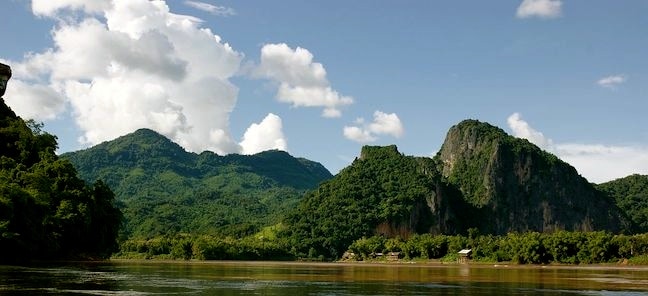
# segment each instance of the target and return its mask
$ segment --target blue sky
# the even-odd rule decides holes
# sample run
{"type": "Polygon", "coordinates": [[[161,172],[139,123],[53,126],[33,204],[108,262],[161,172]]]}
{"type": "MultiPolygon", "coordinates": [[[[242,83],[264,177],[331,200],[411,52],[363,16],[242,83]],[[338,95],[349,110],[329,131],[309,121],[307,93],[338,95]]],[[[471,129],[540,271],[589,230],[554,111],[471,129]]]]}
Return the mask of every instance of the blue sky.
{"type": "Polygon", "coordinates": [[[11,64],[15,73],[4,99],[19,115],[45,122],[47,129],[59,137],[60,152],[78,150],[146,126],[158,130],[192,151],[212,150],[221,153],[252,153],[271,148],[286,149],[292,154],[321,162],[334,173],[350,163],[364,144],[379,145],[396,144],[404,154],[430,156],[438,151],[449,127],[468,117],[489,122],[518,137],[526,138],[574,165],[590,181],[601,182],[635,173],[648,174],[648,29],[648,1],[545,0],[487,1],[203,1],[172,0],[151,2],[144,0],[10,0],[0,3],[0,60],[11,64]]]}

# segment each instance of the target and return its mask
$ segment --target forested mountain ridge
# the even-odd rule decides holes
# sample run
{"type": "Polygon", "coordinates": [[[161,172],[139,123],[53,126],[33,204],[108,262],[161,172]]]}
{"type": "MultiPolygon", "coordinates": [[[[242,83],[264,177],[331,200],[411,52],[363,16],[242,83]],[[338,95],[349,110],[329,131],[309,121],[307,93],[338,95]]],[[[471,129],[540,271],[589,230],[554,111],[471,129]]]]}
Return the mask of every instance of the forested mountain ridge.
{"type": "Polygon", "coordinates": [[[637,232],[648,232],[648,175],[635,174],[622,178],[621,178],[597,185],[598,189],[608,194],[615,199],[617,205],[624,211],[637,227],[637,232]]]}
{"type": "Polygon", "coordinates": [[[315,188],[320,182],[333,177],[321,164],[300,158],[296,158],[283,151],[267,151],[252,155],[232,155],[220,156],[211,152],[196,154],[185,151],[182,147],[154,131],[147,129],[141,129],[132,133],[87,149],[62,155],[74,164],[84,180],[103,180],[114,190],[117,200],[121,202],[125,220],[124,237],[148,237],[178,233],[187,233],[243,236],[258,231],[261,227],[278,223],[286,211],[296,205],[306,190],[315,188]]]}
{"type": "Polygon", "coordinates": [[[332,179],[323,183],[315,190],[309,192],[301,202],[299,207],[287,220],[290,243],[304,255],[323,254],[331,258],[339,257],[344,250],[356,239],[365,236],[370,236],[377,232],[380,224],[382,230],[392,235],[407,235],[413,232],[425,232],[434,224],[426,201],[434,195],[434,184],[438,178],[430,159],[409,157],[402,155],[397,151],[396,146],[378,147],[364,146],[360,155],[352,164],[341,171],[332,179]]]}
{"type": "MultiPolygon", "coordinates": [[[[332,177],[329,171],[319,163],[301,158],[294,158],[284,151],[274,150],[266,151],[252,155],[244,155],[232,154],[221,156],[209,151],[198,154],[187,152],[182,147],[156,132],[149,129],[140,129],[132,133],[87,149],[61,155],[70,159],[79,170],[84,178],[114,178],[118,176],[111,171],[118,167],[129,168],[140,167],[154,170],[167,169],[187,177],[201,178],[234,168],[241,172],[253,172],[279,183],[300,189],[308,189],[317,186],[321,181],[332,177]]],[[[116,179],[110,181],[106,179],[109,185],[120,181],[116,179]]]]}
{"type": "Polygon", "coordinates": [[[99,182],[89,185],[79,178],[72,164],[54,154],[57,144],[55,136],[42,132],[42,125],[29,121],[25,122],[12,111],[0,97],[0,262],[19,262],[31,260],[41,260],[89,257],[102,257],[110,255],[117,247],[116,239],[121,220],[121,212],[114,206],[114,194],[104,183],[99,182]]]}
{"type": "Polygon", "coordinates": [[[398,152],[396,146],[378,147],[364,146],[359,158],[333,178],[305,196],[296,212],[287,219],[288,229],[287,235],[302,254],[316,253],[333,258],[338,257],[353,240],[378,234],[390,237],[406,237],[415,233],[451,234],[466,233],[471,227],[484,234],[500,234],[529,231],[550,232],[558,230],[581,231],[606,230],[614,232],[632,231],[632,224],[609,196],[598,190],[577,173],[573,167],[525,140],[512,137],[497,127],[474,120],[466,120],[450,128],[441,150],[434,158],[406,156],[398,152]]]}

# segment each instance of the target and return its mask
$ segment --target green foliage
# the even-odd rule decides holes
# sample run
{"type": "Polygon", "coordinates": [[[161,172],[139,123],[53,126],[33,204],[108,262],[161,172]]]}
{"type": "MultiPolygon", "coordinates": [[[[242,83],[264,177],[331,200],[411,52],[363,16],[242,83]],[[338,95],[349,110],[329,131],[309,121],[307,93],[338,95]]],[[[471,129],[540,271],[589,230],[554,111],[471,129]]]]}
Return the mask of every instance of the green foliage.
{"type": "Polygon", "coordinates": [[[499,236],[487,235],[479,236],[479,235],[474,238],[470,244],[470,248],[472,248],[473,254],[473,258],[477,261],[494,262],[511,261],[512,259],[511,255],[505,247],[506,245],[505,243],[506,237],[499,236]]]}
{"type": "Polygon", "coordinates": [[[637,256],[629,258],[628,262],[631,264],[636,265],[648,265],[648,255],[641,255],[637,256]]]}
{"type": "MultiPolygon", "coordinates": [[[[395,146],[379,147],[363,147],[360,157],[331,180],[306,195],[295,212],[286,219],[287,229],[284,233],[302,256],[320,255],[337,259],[354,240],[360,245],[354,245],[363,256],[366,242],[356,240],[378,234],[387,238],[410,237],[409,243],[390,242],[390,248],[402,249],[407,257],[439,258],[444,256],[445,248],[453,250],[467,246],[474,248],[476,257],[486,260],[511,260],[523,263],[547,263],[555,256],[562,262],[576,263],[607,260],[612,247],[596,243],[591,247],[579,245],[602,238],[596,236],[583,238],[561,237],[561,231],[548,239],[539,233],[561,230],[604,230],[617,232],[628,231],[630,225],[614,202],[577,173],[574,168],[526,140],[513,137],[496,127],[474,120],[466,120],[451,128],[441,150],[434,159],[402,156],[395,146]],[[454,237],[447,237],[447,242],[435,241],[423,233],[466,234],[467,230],[467,242],[454,237]],[[480,233],[501,235],[518,231],[506,238],[479,235],[480,233]],[[594,246],[602,248],[594,251],[594,246]]],[[[633,195],[645,188],[635,184],[633,195]]],[[[648,223],[648,217],[635,219],[648,223]]],[[[630,191],[624,187],[619,192],[630,191]]]]}
{"type": "Polygon", "coordinates": [[[382,234],[393,237],[392,229],[400,226],[417,231],[424,231],[430,227],[431,219],[424,218],[431,213],[425,210],[426,199],[434,195],[434,183],[438,178],[431,159],[408,157],[401,155],[393,145],[386,147],[364,147],[360,158],[355,160],[353,164],[340,172],[335,178],[320,185],[318,189],[308,193],[294,212],[287,218],[286,223],[289,227],[284,234],[296,248],[299,256],[304,257],[314,255],[337,259],[355,239],[373,236],[380,223],[385,227],[382,234]],[[410,225],[412,215],[419,215],[416,224],[410,225]]]}
{"type": "Polygon", "coordinates": [[[503,242],[504,246],[503,246],[507,253],[511,254],[511,260],[516,263],[525,264],[535,264],[548,263],[550,259],[549,257],[543,241],[544,239],[543,235],[537,232],[528,232],[523,234],[513,233],[509,233],[503,242]]]}
{"type": "Polygon", "coordinates": [[[405,247],[405,242],[403,239],[399,237],[394,237],[396,238],[390,238],[385,241],[385,250],[389,252],[402,252],[406,246],[405,247]]]}
{"type": "Polygon", "coordinates": [[[558,231],[546,237],[544,241],[546,247],[553,260],[558,262],[572,264],[576,264],[580,262],[580,260],[578,256],[580,247],[582,247],[582,237],[579,233],[575,233],[564,231],[558,231]]]}
{"type": "Polygon", "coordinates": [[[627,177],[618,179],[605,183],[597,185],[598,189],[608,194],[614,198],[617,205],[621,208],[637,227],[637,232],[648,232],[648,175],[641,175],[635,174],[627,177]]]}
{"type": "Polygon", "coordinates": [[[0,118],[0,204],[0,262],[21,261],[32,259],[52,259],[85,256],[106,256],[116,249],[116,236],[121,220],[121,212],[114,206],[114,194],[104,183],[98,182],[90,186],[77,177],[77,172],[67,160],[59,159],[54,152],[56,148],[56,138],[42,131],[43,126],[32,121],[25,122],[14,115],[2,100],[0,108],[5,110],[0,118]]]}
{"type": "Polygon", "coordinates": [[[627,258],[631,264],[646,264],[648,256],[648,234],[632,235],[613,235],[605,231],[591,232],[575,232],[559,231],[554,233],[527,232],[523,233],[509,233],[503,236],[485,235],[464,236],[458,235],[453,236],[424,234],[411,236],[405,240],[399,239],[386,239],[381,236],[364,237],[354,241],[349,245],[348,249],[356,254],[356,260],[369,260],[373,258],[372,253],[391,251],[389,245],[398,245],[397,250],[403,252],[406,260],[433,259],[443,262],[457,262],[459,249],[472,248],[472,260],[479,262],[510,262],[518,264],[548,264],[552,263],[567,264],[592,264],[614,262],[622,262],[627,258]]]}
{"type": "Polygon", "coordinates": [[[322,181],[332,176],[321,164],[302,159],[297,159],[282,151],[268,151],[253,155],[235,155],[219,156],[210,152],[196,154],[187,152],[175,143],[151,130],[142,129],[133,133],[88,149],[62,155],[73,163],[85,180],[103,179],[113,189],[124,213],[124,226],[121,238],[147,238],[184,233],[242,237],[255,233],[265,226],[277,224],[288,210],[295,207],[306,190],[316,186],[322,181]]]}
{"type": "Polygon", "coordinates": [[[448,237],[443,235],[435,236],[428,234],[423,234],[421,235],[414,235],[410,237],[404,245],[403,251],[405,258],[437,259],[442,257],[448,253],[448,247],[449,241],[448,237]]]}
{"type": "Polygon", "coordinates": [[[618,250],[613,250],[612,239],[613,236],[609,233],[605,232],[590,232],[586,233],[583,233],[584,238],[581,242],[581,246],[577,255],[580,262],[585,263],[607,262],[612,259],[614,254],[618,253],[618,250]]]}
{"type": "Polygon", "coordinates": [[[385,249],[385,245],[386,239],[381,236],[373,236],[369,238],[362,238],[353,242],[348,249],[354,253],[355,253],[358,259],[366,259],[374,257],[376,253],[382,253],[385,249]]]}
{"type": "Polygon", "coordinates": [[[229,237],[219,237],[208,235],[195,235],[180,234],[172,236],[160,236],[148,239],[130,239],[123,242],[120,247],[120,252],[114,255],[115,258],[166,259],[188,260],[192,259],[201,260],[291,260],[295,258],[288,251],[288,245],[282,241],[251,237],[237,239],[229,237]]]}

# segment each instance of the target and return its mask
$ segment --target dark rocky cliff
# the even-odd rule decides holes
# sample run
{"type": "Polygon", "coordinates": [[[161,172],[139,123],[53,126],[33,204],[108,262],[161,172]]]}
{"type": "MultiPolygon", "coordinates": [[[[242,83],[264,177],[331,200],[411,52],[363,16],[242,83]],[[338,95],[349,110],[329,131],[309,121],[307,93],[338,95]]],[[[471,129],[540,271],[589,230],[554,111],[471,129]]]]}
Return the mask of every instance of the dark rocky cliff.
{"type": "Polygon", "coordinates": [[[476,225],[482,232],[501,234],[512,231],[532,231],[549,232],[557,230],[577,230],[581,231],[606,230],[617,232],[629,228],[629,222],[621,213],[611,198],[596,189],[571,166],[527,141],[510,136],[500,129],[489,124],[473,120],[466,120],[452,127],[449,131],[442,147],[436,158],[443,177],[460,191],[465,201],[475,208],[471,210],[479,213],[480,222],[476,225]]]}

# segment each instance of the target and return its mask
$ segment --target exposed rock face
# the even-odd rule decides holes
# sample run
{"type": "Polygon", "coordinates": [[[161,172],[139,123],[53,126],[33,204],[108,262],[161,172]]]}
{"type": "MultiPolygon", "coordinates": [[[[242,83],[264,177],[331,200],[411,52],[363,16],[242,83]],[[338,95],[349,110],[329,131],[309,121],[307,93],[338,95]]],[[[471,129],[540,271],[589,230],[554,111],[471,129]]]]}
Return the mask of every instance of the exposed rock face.
{"type": "Polygon", "coordinates": [[[12,72],[10,66],[0,63],[0,99],[5,93],[5,92],[8,80],[12,77],[12,72]]]}
{"type": "Polygon", "coordinates": [[[578,230],[584,231],[601,230],[619,231],[627,227],[628,222],[615,205],[612,199],[598,191],[571,166],[525,140],[512,137],[499,128],[474,120],[466,120],[451,128],[441,149],[437,156],[440,171],[445,178],[460,191],[465,201],[475,208],[471,210],[477,213],[481,221],[469,221],[484,232],[501,234],[512,231],[531,231],[578,230]]]}

